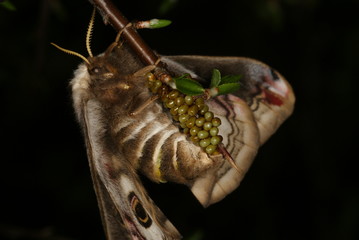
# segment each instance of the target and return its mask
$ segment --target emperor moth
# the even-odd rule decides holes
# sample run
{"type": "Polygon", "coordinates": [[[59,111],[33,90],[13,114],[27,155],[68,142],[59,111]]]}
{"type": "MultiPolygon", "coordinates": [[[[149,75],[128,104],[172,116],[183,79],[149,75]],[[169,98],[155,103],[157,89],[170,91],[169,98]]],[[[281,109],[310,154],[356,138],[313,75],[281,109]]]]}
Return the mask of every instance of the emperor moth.
{"type": "Polygon", "coordinates": [[[168,112],[159,101],[155,100],[147,85],[146,73],[161,70],[162,66],[152,65],[146,67],[125,41],[118,38],[104,53],[94,57],[89,49],[90,57],[84,59],[84,63],[80,64],[71,81],[72,95],[76,115],[84,135],[91,172],[104,227],[108,239],[181,239],[180,234],[149,197],[138,176],[139,172],[156,182],[170,181],[187,185],[201,204],[206,207],[221,200],[227,195],[237,188],[251,164],[259,148],[277,129],[293,111],[295,98],[291,87],[281,74],[265,64],[253,59],[238,57],[180,56],[159,56],[160,60],[173,77],[188,74],[199,82],[208,84],[212,69],[219,69],[223,75],[241,75],[241,88],[233,93],[211,98],[206,102],[211,110],[223,122],[219,128],[223,137],[223,145],[233,159],[236,167],[232,166],[222,154],[210,155],[192,141],[181,131],[168,112]]]}

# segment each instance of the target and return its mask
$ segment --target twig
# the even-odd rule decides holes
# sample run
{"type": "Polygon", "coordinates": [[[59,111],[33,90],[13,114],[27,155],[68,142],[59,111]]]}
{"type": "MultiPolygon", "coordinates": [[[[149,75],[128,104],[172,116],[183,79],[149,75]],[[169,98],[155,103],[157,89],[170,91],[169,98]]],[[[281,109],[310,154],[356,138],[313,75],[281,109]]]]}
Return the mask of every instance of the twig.
{"type": "Polygon", "coordinates": [[[129,22],[112,2],[111,0],[89,0],[98,10],[101,14],[105,22],[109,23],[114,27],[117,32],[123,30],[123,37],[144,63],[150,65],[154,65],[158,59],[158,58],[151,48],[147,45],[137,32],[132,28],[126,28],[129,22]]]}

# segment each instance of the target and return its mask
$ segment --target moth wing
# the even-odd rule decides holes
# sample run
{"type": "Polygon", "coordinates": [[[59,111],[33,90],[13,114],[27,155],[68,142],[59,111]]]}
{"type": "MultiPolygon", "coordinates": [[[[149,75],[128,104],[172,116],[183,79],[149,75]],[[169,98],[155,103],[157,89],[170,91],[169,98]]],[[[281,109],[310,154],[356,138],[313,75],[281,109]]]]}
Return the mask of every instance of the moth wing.
{"type": "Polygon", "coordinates": [[[259,129],[261,144],[265,142],[292,113],[294,108],[295,98],[293,91],[290,85],[281,74],[269,66],[259,61],[253,59],[242,57],[216,57],[189,55],[181,55],[177,56],[163,56],[162,58],[172,71],[178,74],[186,72],[190,73],[194,77],[208,81],[211,79],[212,69],[216,68],[220,70],[222,76],[229,75],[239,75],[243,76],[240,80],[241,88],[232,95],[238,96],[245,101],[252,111],[259,129]]]}
{"type": "Polygon", "coordinates": [[[182,239],[179,233],[176,229],[149,197],[140,180],[129,160],[124,159],[123,154],[106,145],[106,140],[109,136],[106,127],[106,122],[101,104],[96,98],[92,98],[87,95],[86,91],[82,91],[86,86],[86,81],[81,80],[88,77],[87,72],[82,70],[86,67],[82,64],[75,74],[75,78],[72,80],[73,96],[76,113],[83,130],[91,172],[100,209],[100,211],[107,239],[182,239]],[[136,216],[137,212],[133,202],[139,202],[145,211],[140,211],[141,217],[136,216]],[[132,196],[136,196],[134,201],[132,196]]]}
{"type": "Polygon", "coordinates": [[[211,78],[212,70],[216,68],[221,72],[222,76],[229,75],[241,75],[240,83],[242,87],[237,92],[223,96],[219,96],[210,100],[209,103],[211,110],[220,117],[223,123],[220,127],[220,133],[224,139],[224,144],[235,161],[239,171],[235,169],[227,163],[223,164],[220,169],[215,172],[209,172],[203,176],[195,180],[190,187],[194,194],[204,207],[219,201],[238,187],[238,186],[251,165],[259,146],[265,142],[292,113],[294,106],[295,98],[291,87],[287,81],[276,71],[265,64],[256,60],[242,57],[227,57],[187,56],[183,55],[181,56],[162,56],[161,60],[166,63],[170,71],[177,75],[188,73],[193,77],[208,84],[211,78]]]}
{"type": "Polygon", "coordinates": [[[229,95],[227,96],[221,96],[208,102],[210,109],[220,118],[222,123],[218,130],[223,137],[223,143],[227,150],[231,155],[236,164],[237,170],[226,161],[224,161],[222,166],[218,169],[213,169],[214,171],[209,171],[203,176],[197,178],[191,186],[191,190],[204,207],[221,200],[235,189],[237,188],[251,165],[259,147],[259,135],[257,126],[255,123],[252,113],[245,102],[236,96],[229,95]]]}
{"type": "Polygon", "coordinates": [[[113,201],[106,188],[102,182],[99,176],[93,169],[93,167],[89,167],[91,168],[91,173],[96,194],[102,220],[103,225],[107,239],[121,239],[119,238],[127,239],[131,239],[127,232],[126,227],[123,222],[119,222],[119,219],[122,219],[122,217],[117,210],[115,205],[113,201]]]}

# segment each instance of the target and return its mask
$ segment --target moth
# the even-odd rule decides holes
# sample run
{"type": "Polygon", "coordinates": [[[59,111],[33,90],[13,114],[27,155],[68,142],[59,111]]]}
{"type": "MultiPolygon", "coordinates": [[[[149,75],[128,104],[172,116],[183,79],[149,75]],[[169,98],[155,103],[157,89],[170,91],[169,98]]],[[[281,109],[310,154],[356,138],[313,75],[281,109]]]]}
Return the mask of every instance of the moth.
{"type": "Polygon", "coordinates": [[[162,68],[156,65],[145,66],[119,34],[115,42],[111,44],[105,52],[97,56],[92,55],[89,45],[91,27],[86,40],[90,57],[86,58],[68,50],[62,50],[80,56],[84,61],[75,72],[71,82],[73,103],[85,140],[90,168],[105,231],[107,239],[180,239],[181,235],[150,198],[140,181],[138,172],[159,183],[169,181],[187,185],[201,204],[206,207],[221,200],[227,195],[237,188],[250,166],[259,148],[278,128],[293,111],[295,98],[291,87],[281,74],[264,63],[249,58],[239,57],[181,56],[158,56],[172,77],[188,74],[197,81],[207,85],[210,81],[212,69],[217,68],[224,75],[241,74],[240,89],[233,93],[212,98],[206,102],[213,113],[220,118],[222,123],[219,129],[223,138],[223,144],[235,163],[235,168],[228,162],[223,154],[209,155],[182,132],[169,113],[158,100],[154,99],[147,85],[146,73],[162,68]]]}

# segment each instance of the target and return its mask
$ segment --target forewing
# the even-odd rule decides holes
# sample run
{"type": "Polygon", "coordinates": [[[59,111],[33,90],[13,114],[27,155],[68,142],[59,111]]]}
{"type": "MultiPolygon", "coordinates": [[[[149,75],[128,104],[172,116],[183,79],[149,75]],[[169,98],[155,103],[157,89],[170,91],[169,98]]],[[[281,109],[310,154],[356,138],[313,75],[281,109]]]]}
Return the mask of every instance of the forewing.
{"type": "Polygon", "coordinates": [[[131,161],[124,158],[124,154],[115,147],[109,145],[109,140],[108,121],[105,117],[104,109],[100,101],[90,95],[86,90],[89,76],[88,76],[85,65],[81,65],[75,74],[75,77],[72,82],[74,104],[78,119],[82,127],[85,139],[90,167],[105,230],[108,239],[181,239],[180,234],[148,196],[138,176],[130,163],[131,161]]]}

